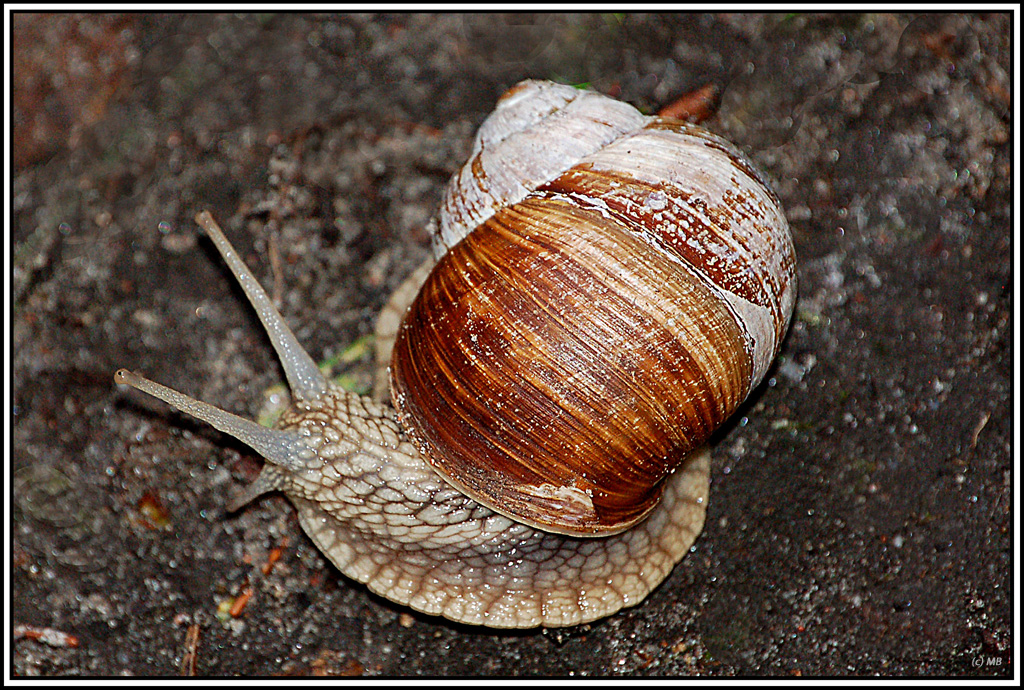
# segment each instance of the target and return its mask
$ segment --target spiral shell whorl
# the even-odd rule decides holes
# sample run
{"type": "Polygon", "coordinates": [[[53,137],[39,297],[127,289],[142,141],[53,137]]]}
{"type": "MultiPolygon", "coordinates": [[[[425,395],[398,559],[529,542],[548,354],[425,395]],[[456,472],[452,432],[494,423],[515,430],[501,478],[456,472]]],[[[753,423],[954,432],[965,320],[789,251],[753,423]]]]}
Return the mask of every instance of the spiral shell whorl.
{"type": "Polygon", "coordinates": [[[515,88],[481,128],[473,158],[453,180],[441,212],[441,224],[456,218],[456,234],[439,238],[437,246],[448,247],[407,314],[396,341],[391,370],[393,402],[414,441],[445,478],[491,509],[535,526],[567,534],[612,534],[641,521],[659,501],[663,481],[691,449],[704,442],[760,382],[781,345],[795,298],[795,256],[784,213],[762,177],[734,146],[695,125],[645,116],[625,105],[592,93],[530,82],[515,88]],[[516,183],[506,183],[521,162],[526,171],[516,183]]]}
{"type": "Polygon", "coordinates": [[[653,248],[696,273],[726,300],[744,331],[754,366],[745,395],[761,381],[778,350],[788,326],[796,294],[795,253],[787,223],[779,202],[762,177],[733,145],[697,126],[654,118],[641,130],[624,135],[541,188],[572,195],[595,206],[602,205],[621,222],[623,229],[643,238],[653,248]]]}
{"type": "Polygon", "coordinates": [[[573,165],[625,133],[641,127],[647,118],[627,104],[612,100],[595,93],[545,81],[524,81],[506,92],[477,132],[470,158],[448,185],[437,216],[432,224],[433,251],[438,260],[449,249],[502,207],[518,202],[538,187],[556,177],[573,165]]]}

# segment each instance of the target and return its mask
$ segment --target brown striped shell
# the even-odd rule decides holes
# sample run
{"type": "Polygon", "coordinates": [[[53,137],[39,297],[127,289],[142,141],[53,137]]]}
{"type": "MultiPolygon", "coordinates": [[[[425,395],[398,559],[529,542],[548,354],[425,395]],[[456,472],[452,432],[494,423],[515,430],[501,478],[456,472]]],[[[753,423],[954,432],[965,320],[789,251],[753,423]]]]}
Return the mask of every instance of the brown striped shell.
{"type": "Polygon", "coordinates": [[[557,533],[602,535],[622,531],[647,516],[660,498],[665,478],[729,416],[763,378],[788,327],[796,292],[794,248],[780,203],[761,176],[734,146],[695,125],[643,115],[628,105],[600,95],[552,83],[529,81],[510,89],[480,129],[471,159],[452,180],[434,226],[438,262],[405,317],[394,347],[391,369],[393,402],[409,434],[441,476],[479,502],[515,520],[557,533]]]}

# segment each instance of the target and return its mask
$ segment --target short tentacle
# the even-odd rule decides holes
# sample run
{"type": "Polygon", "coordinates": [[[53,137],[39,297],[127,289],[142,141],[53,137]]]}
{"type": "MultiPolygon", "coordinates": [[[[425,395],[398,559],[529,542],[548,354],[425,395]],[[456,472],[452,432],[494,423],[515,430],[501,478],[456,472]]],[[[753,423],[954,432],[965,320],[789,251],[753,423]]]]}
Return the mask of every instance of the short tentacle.
{"type": "Polygon", "coordinates": [[[287,487],[287,481],[282,472],[274,465],[266,463],[255,481],[242,489],[229,501],[227,508],[229,512],[235,512],[264,494],[274,491],[284,491],[287,487]]]}

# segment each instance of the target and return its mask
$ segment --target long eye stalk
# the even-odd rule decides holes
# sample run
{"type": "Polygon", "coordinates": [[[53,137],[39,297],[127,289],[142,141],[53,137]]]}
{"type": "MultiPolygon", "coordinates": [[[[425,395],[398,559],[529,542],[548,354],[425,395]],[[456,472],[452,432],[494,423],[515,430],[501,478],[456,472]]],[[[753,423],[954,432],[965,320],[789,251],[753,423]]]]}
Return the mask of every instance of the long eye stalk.
{"type": "Polygon", "coordinates": [[[217,429],[232,436],[255,450],[272,464],[294,471],[305,469],[306,465],[301,460],[307,460],[315,456],[315,451],[308,447],[301,436],[293,431],[267,428],[247,419],[238,416],[159,384],[126,369],[119,369],[114,376],[115,382],[133,387],[163,401],[179,410],[208,423],[217,429]]]}
{"type": "Polygon", "coordinates": [[[197,215],[195,220],[209,235],[242,288],[263,324],[280,359],[289,383],[293,397],[298,401],[314,400],[328,390],[328,382],[313,360],[301,346],[258,282],[238,255],[208,211],[203,211],[197,215]]]}
{"type": "MultiPolygon", "coordinates": [[[[273,306],[265,292],[239,257],[209,212],[203,211],[195,219],[208,233],[240,284],[263,324],[282,363],[294,398],[298,401],[313,401],[328,391],[329,383],[313,360],[299,344],[293,333],[273,306]]],[[[252,447],[272,464],[295,471],[305,469],[305,463],[315,457],[315,453],[296,432],[262,427],[254,422],[235,415],[156,383],[125,369],[119,369],[114,376],[114,382],[131,386],[161,400],[182,411],[206,422],[252,447]]]]}

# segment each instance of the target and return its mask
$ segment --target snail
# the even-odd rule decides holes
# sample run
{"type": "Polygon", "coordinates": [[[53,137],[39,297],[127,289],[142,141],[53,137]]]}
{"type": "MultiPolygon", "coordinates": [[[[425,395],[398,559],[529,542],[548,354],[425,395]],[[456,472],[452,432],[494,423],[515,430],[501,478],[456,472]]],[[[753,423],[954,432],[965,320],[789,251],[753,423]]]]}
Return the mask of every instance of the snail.
{"type": "Polygon", "coordinates": [[[293,502],[304,531],[341,572],[401,605],[461,622],[499,628],[558,627],[593,621],[640,602],[681,560],[703,528],[710,481],[708,438],[763,379],[788,328],[796,293],[794,247],[780,202],[764,179],[733,145],[695,125],[647,115],[610,97],[549,82],[526,81],[505,92],[478,132],[469,162],[451,180],[431,226],[434,256],[399,288],[382,312],[376,327],[393,405],[344,391],[321,374],[207,211],[197,217],[252,302],[283,364],[294,402],[271,430],[120,369],[114,381],[142,390],[246,443],[267,459],[260,476],[230,506],[234,510],[266,492],[280,490],[293,502]]]}

